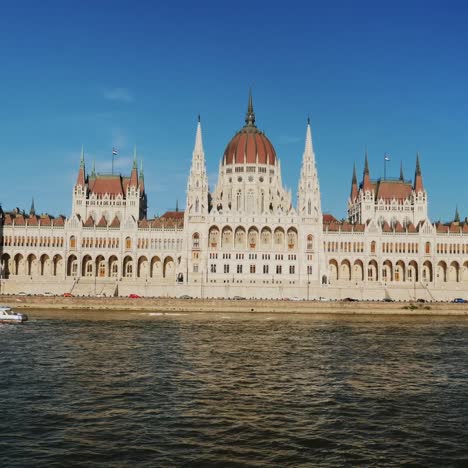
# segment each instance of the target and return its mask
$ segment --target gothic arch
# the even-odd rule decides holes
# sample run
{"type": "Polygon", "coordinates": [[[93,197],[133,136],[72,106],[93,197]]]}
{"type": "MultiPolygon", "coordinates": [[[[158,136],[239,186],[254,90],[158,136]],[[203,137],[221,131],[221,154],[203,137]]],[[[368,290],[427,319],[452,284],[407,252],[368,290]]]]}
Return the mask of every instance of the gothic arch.
{"type": "Polygon", "coordinates": [[[356,281],[363,281],[364,279],[364,267],[363,263],[360,259],[356,259],[353,265],[353,280],[356,281]]]}
{"type": "Polygon", "coordinates": [[[167,279],[168,278],[172,278],[172,277],[175,273],[175,264],[173,259],[170,255],[164,259],[163,268],[163,278],[167,279]]]}
{"type": "Polygon", "coordinates": [[[138,259],[137,272],[137,277],[140,278],[144,278],[146,279],[149,275],[148,276],[149,271],[148,264],[148,260],[146,256],[142,256],[138,259]]]}
{"type": "Polygon", "coordinates": [[[350,281],[351,279],[351,265],[349,260],[347,259],[343,259],[340,265],[340,279],[344,281],[350,281]]]}
{"type": "Polygon", "coordinates": [[[433,280],[433,268],[432,264],[433,263],[428,260],[423,263],[422,270],[422,281],[427,282],[432,282],[433,280]]]}
{"type": "Polygon", "coordinates": [[[78,274],[78,260],[76,256],[72,254],[71,256],[70,254],[67,260],[67,276],[71,276],[76,277],[78,274]]]}
{"type": "Polygon", "coordinates": [[[446,282],[447,280],[447,264],[443,261],[439,261],[436,268],[436,277],[438,282],[446,282]]]}
{"type": "Polygon", "coordinates": [[[382,266],[382,280],[388,282],[394,281],[393,280],[393,265],[391,261],[387,259],[388,260],[385,260],[382,266]]]}
{"type": "Polygon", "coordinates": [[[153,278],[158,278],[162,277],[162,264],[161,260],[159,256],[155,256],[151,258],[150,269],[150,276],[153,278]]]}
{"type": "Polygon", "coordinates": [[[378,265],[376,261],[377,260],[371,260],[368,264],[368,268],[367,277],[368,281],[377,281],[379,280],[378,273],[378,265]]]}
{"type": "Polygon", "coordinates": [[[459,281],[459,277],[460,267],[458,262],[456,261],[452,261],[448,269],[448,273],[447,280],[451,282],[457,282],[459,281]]]}
{"type": "Polygon", "coordinates": [[[330,281],[338,281],[340,277],[339,274],[339,269],[337,260],[333,259],[329,259],[329,275],[330,281]]]}

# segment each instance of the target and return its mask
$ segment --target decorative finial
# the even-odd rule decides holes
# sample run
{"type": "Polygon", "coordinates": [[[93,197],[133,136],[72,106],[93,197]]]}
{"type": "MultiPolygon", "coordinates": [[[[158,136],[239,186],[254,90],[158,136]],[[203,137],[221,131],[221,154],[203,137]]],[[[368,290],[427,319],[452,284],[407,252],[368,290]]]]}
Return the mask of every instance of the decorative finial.
{"type": "Polygon", "coordinates": [[[246,126],[255,126],[255,116],[253,108],[252,90],[250,86],[249,93],[248,107],[245,120],[246,124],[246,126]]]}
{"type": "Polygon", "coordinates": [[[199,124],[201,122],[201,118],[199,113],[198,115],[198,120],[199,124]]]}
{"type": "Polygon", "coordinates": [[[401,160],[400,165],[400,181],[404,181],[403,165],[401,160]]]}
{"type": "Polygon", "coordinates": [[[84,167],[84,145],[82,145],[81,151],[80,166],[83,167],[84,167]]]}
{"type": "Polygon", "coordinates": [[[95,161],[96,160],[93,160],[92,165],[92,171],[91,175],[95,177],[96,176],[95,161]]]}
{"type": "Polygon", "coordinates": [[[454,222],[459,223],[460,221],[460,217],[458,209],[458,204],[456,207],[455,213],[454,222]]]}
{"type": "Polygon", "coordinates": [[[307,125],[310,125],[310,115],[308,115],[307,120],[307,125]]]}
{"type": "Polygon", "coordinates": [[[176,199],[176,206],[175,211],[178,212],[179,211],[178,204],[178,199],[176,199]]]}

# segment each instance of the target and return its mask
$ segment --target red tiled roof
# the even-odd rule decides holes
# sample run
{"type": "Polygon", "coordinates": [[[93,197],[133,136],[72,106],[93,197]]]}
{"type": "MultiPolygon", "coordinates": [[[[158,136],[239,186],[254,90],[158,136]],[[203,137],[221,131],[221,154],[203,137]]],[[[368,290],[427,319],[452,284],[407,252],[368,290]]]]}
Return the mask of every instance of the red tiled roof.
{"type": "Polygon", "coordinates": [[[184,217],[184,212],[182,211],[167,211],[160,217],[164,220],[171,219],[183,219],[184,217]]]}
{"type": "Polygon", "coordinates": [[[323,224],[329,224],[333,222],[337,222],[337,220],[333,215],[329,214],[322,214],[323,224]]]}
{"type": "Polygon", "coordinates": [[[96,194],[99,198],[107,194],[111,197],[115,197],[121,195],[124,199],[128,183],[128,178],[123,178],[119,175],[100,175],[95,178],[90,178],[89,183],[90,194],[96,194]]]}
{"type": "Polygon", "coordinates": [[[412,187],[410,183],[399,181],[382,180],[373,184],[376,199],[391,200],[395,199],[401,201],[408,199],[411,195],[412,191],[412,187]]]}
{"type": "Polygon", "coordinates": [[[62,216],[57,217],[59,218],[54,219],[54,226],[64,226],[64,224],[65,218],[62,216]]]}
{"type": "Polygon", "coordinates": [[[111,228],[119,228],[120,226],[120,221],[118,217],[116,215],[113,220],[109,226],[111,228]]]}
{"type": "Polygon", "coordinates": [[[93,220],[92,216],[89,216],[85,223],[84,222],[84,227],[93,227],[95,223],[94,222],[94,218],[93,220]]]}
{"type": "Polygon", "coordinates": [[[107,222],[104,216],[103,215],[97,225],[97,227],[107,227],[107,222]]]}

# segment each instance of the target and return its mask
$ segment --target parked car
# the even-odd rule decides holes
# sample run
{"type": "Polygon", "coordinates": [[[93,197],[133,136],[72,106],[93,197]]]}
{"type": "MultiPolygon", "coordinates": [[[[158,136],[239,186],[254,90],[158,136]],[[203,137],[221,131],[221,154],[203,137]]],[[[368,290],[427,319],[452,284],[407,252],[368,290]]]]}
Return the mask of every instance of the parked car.
{"type": "Polygon", "coordinates": [[[22,291],[17,294],[19,296],[25,296],[29,295],[25,292],[22,291]]]}
{"type": "Polygon", "coordinates": [[[137,294],[131,293],[133,294],[131,294],[127,297],[134,299],[137,299],[142,297],[137,294]]]}
{"type": "Polygon", "coordinates": [[[186,294],[181,296],[180,295],[180,299],[192,299],[192,296],[186,294]]]}
{"type": "Polygon", "coordinates": [[[233,299],[236,300],[245,300],[245,297],[239,296],[234,296],[233,299]]]}
{"type": "Polygon", "coordinates": [[[55,294],[51,292],[44,292],[42,295],[46,297],[51,297],[55,296],[55,294]]]}
{"type": "Polygon", "coordinates": [[[456,298],[451,301],[454,303],[467,303],[468,301],[466,299],[462,298],[456,298]]]}
{"type": "Polygon", "coordinates": [[[63,295],[63,297],[74,297],[74,296],[73,294],[69,292],[65,292],[63,295]]]}

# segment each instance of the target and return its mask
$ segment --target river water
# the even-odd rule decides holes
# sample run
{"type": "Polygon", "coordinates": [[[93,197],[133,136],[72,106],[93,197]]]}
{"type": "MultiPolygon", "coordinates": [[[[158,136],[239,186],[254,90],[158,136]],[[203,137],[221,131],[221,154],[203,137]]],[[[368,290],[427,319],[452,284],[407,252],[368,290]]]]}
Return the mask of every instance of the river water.
{"type": "Polygon", "coordinates": [[[26,325],[0,325],[0,467],[255,466],[468,466],[468,318],[454,317],[282,316],[278,315],[105,313],[32,313],[26,325]]]}

